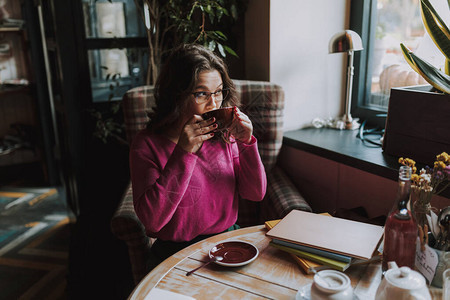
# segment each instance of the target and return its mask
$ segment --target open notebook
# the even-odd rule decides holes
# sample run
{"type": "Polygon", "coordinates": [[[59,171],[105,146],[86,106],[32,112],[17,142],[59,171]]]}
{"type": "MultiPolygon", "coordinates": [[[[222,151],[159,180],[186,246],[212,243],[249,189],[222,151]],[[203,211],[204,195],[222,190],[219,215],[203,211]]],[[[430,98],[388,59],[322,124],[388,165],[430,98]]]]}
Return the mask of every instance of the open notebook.
{"type": "Polygon", "coordinates": [[[270,237],[299,244],[345,255],[361,259],[370,259],[376,249],[383,235],[383,226],[374,225],[338,218],[332,218],[323,215],[305,212],[297,210],[293,210],[286,216],[272,229],[265,234],[270,237]]]}

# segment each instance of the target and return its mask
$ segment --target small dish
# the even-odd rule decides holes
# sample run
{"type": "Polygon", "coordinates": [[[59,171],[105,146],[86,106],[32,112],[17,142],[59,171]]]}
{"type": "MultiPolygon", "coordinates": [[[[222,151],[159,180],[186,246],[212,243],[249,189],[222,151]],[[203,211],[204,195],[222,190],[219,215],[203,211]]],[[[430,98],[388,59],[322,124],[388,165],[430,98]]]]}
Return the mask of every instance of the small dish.
{"type": "Polygon", "coordinates": [[[299,289],[295,297],[295,300],[310,300],[311,298],[311,289],[312,283],[305,285],[299,289]]]}
{"type": "Polygon", "coordinates": [[[255,260],[259,253],[258,249],[250,243],[241,241],[227,241],[218,244],[211,248],[209,252],[209,256],[211,259],[216,256],[224,257],[222,261],[215,261],[215,263],[224,266],[234,267],[241,266],[245,265],[255,260]]]}
{"type": "MultiPolygon", "coordinates": [[[[298,291],[295,297],[295,300],[311,300],[311,292],[312,282],[301,287],[298,291]]],[[[359,299],[354,292],[353,296],[353,300],[359,300],[359,299]]]]}

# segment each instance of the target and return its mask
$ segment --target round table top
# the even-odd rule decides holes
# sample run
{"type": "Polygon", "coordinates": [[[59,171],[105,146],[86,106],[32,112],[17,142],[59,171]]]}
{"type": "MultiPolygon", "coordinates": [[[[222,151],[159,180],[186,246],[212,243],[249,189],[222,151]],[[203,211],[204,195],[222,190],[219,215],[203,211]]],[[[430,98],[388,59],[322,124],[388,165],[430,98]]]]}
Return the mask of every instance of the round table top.
{"type": "MultiPolygon", "coordinates": [[[[219,234],[192,245],[178,252],[164,261],[144,277],[132,293],[128,299],[149,299],[149,293],[163,290],[173,292],[172,296],[188,296],[197,299],[259,299],[263,298],[280,299],[294,299],[299,289],[303,288],[312,283],[313,275],[306,275],[289,254],[268,245],[271,239],[265,235],[267,231],[263,225],[259,225],[219,234]],[[258,258],[246,265],[234,267],[223,266],[212,263],[198,270],[190,276],[186,276],[187,272],[203,264],[209,260],[208,251],[219,243],[230,240],[249,242],[259,250],[258,258]]],[[[379,262],[363,265],[352,266],[344,272],[349,276],[355,294],[361,299],[373,299],[381,279],[381,266],[379,262]]],[[[430,289],[433,299],[441,299],[441,289],[430,289]]]]}

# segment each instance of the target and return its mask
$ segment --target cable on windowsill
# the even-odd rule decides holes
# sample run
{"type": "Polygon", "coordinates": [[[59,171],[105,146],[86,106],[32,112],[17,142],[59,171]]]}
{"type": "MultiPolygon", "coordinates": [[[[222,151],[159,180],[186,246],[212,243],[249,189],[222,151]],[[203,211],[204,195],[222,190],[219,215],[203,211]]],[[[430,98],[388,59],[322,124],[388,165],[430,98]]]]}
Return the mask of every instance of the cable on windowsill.
{"type": "Polygon", "coordinates": [[[383,137],[384,133],[384,129],[376,128],[367,129],[365,128],[367,121],[368,120],[364,120],[359,129],[359,131],[357,135],[357,138],[361,139],[361,140],[365,146],[373,148],[380,148],[382,147],[382,143],[381,141],[383,137]],[[374,138],[368,138],[368,136],[376,136],[380,137],[378,139],[374,138]]]}

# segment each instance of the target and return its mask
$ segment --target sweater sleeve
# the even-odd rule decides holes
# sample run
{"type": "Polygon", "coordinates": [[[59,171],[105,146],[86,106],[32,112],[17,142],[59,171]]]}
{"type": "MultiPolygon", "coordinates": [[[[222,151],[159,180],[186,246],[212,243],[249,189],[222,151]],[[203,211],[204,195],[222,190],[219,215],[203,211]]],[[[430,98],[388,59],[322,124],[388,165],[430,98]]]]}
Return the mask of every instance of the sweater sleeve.
{"type": "Polygon", "coordinates": [[[159,232],[171,219],[182,199],[188,186],[198,157],[194,154],[187,152],[177,145],[172,153],[163,167],[159,166],[157,160],[158,153],[147,144],[145,140],[140,140],[134,145],[130,152],[130,173],[132,182],[133,190],[134,207],[137,215],[145,227],[147,231],[154,232],[159,232]]]}
{"type": "Polygon", "coordinates": [[[253,201],[261,201],[264,197],[266,192],[267,180],[265,170],[258,151],[256,138],[253,135],[251,142],[247,144],[237,141],[237,144],[239,152],[239,157],[234,159],[235,163],[235,167],[237,170],[237,176],[239,193],[242,198],[253,201]]]}

